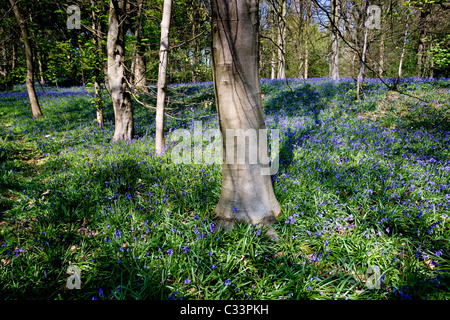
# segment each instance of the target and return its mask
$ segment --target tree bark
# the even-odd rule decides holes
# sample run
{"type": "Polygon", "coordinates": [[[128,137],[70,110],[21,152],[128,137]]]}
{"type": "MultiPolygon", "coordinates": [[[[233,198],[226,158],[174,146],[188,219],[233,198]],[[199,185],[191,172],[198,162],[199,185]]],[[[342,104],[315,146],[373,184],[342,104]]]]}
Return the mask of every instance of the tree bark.
{"type": "Polygon", "coordinates": [[[278,37],[277,41],[278,49],[278,62],[277,79],[286,79],[286,56],[285,58],[286,50],[286,23],[287,7],[286,0],[280,0],[282,4],[279,4],[278,13],[278,37]]]}
{"type": "Polygon", "coordinates": [[[305,50],[304,55],[304,78],[306,79],[308,78],[309,60],[309,35],[310,31],[311,11],[311,2],[307,0],[306,7],[306,17],[305,26],[304,47],[305,50]]]}
{"type": "Polygon", "coordinates": [[[385,57],[384,59],[385,45],[385,32],[382,31],[381,35],[380,44],[380,53],[379,51],[380,57],[379,68],[378,72],[378,76],[381,78],[383,77],[384,69],[384,63],[385,57]]]}
{"type": "MultiPolygon", "coordinates": [[[[277,75],[277,67],[278,65],[277,60],[277,56],[278,48],[274,48],[272,52],[271,65],[271,80],[276,79],[277,75]]],[[[277,38],[279,33],[278,31],[277,16],[275,8],[273,7],[271,11],[271,15],[272,15],[271,19],[273,24],[272,29],[275,31],[272,31],[272,39],[273,39],[277,38]]]]}
{"type": "Polygon", "coordinates": [[[275,197],[270,175],[262,175],[261,169],[269,169],[262,158],[267,157],[267,151],[260,147],[261,138],[267,140],[267,134],[261,100],[261,92],[259,78],[259,50],[258,31],[259,27],[258,6],[258,0],[212,0],[213,66],[213,76],[220,128],[223,138],[223,154],[221,195],[215,211],[219,225],[227,227],[232,227],[235,221],[267,225],[274,223],[281,210],[280,206],[275,197]],[[250,138],[239,145],[234,143],[237,131],[256,133],[252,143],[250,138]],[[245,147],[245,161],[237,161],[236,154],[245,147]],[[250,147],[258,156],[257,161],[250,161],[251,156],[250,147]],[[227,144],[231,141],[232,145],[227,144]]]}
{"type": "Polygon", "coordinates": [[[425,39],[427,35],[422,24],[424,23],[427,16],[427,12],[424,11],[426,10],[420,10],[419,25],[420,31],[419,36],[419,40],[417,58],[417,77],[424,77],[423,66],[424,59],[425,45],[425,39]]]}
{"type": "Polygon", "coordinates": [[[365,1],[364,12],[364,35],[362,52],[361,57],[361,62],[359,72],[357,77],[356,92],[356,99],[359,100],[360,98],[360,93],[363,80],[365,72],[365,65],[367,48],[368,30],[366,22],[367,20],[367,16],[368,0],[365,1]]]}
{"type": "Polygon", "coordinates": [[[164,130],[164,119],[167,85],[167,72],[169,48],[169,36],[172,0],[164,0],[163,17],[162,16],[161,31],[160,54],[160,59],[158,79],[157,104],[156,107],[156,128],[155,147],[157,155],[163,155],[165,143],[164,130]]]}
{"type": "Polygon", "coordinates": [[[34,74],[33,57],[33,53],[31,45],[29,38],[27,26],[25,21],[21,13],[17,4],[14,0],[9,0],[11,5],[13,9],[14,14],[18,23],[20,27],[25,50],[27,70],[26,81],[26,86],[29,99],[32,111],[33,118],[38,118],[43,116],[39,103],[35,90],[34,83],[34,74]]]}
{"type": "Polygon", "coordinates": [[[109,26],[107,38],[108,64],[108,76],[111,95],[115,117],[115,130],[113,138],[113,142],[121,140],[127,141],[132,139],[134,135],[134,124],[131,97],[127,83],[124,64],[125,54],[124,23],[126,18],[126,1],[110,0],[109,22],[109,26]]]}
{"type": "Polygon", "coordinates": [[[407,42],[408,30],[408,22],[407,20],[405,28],[405,32],[403,41],[402,50],[399,63],[398,71],[397,86],[397,90],[399,90],[401,75],[402,77],[402,67],[405,51],[407,42]]]}
{"type": "MultiPolygon", "coordinates": [[[[98,60],[93,60],[94,66],[93,79],[95,94],[95,100],[96,114],[97,124],[99,128],[104,128],[103,105],[102,90],[100,82],[100,76],[103,70],[103,62],[98,60]]],[[[92,28],[93,32],[92,36],[94,49],[97,53],[97,54],[101,55],[103,51],[101,41],[101,24],[99,18],[96,13],[95,4],[95,0],[90,0],[91,7],[92,23],[92,28]]]]}
{"type": "Polygon", "coordinates": [[[339,46],[338,25],[339,21],[338,12],[338,0],[331,0],[331,24],[332,42],[330,60],[330,78],[333,80],[339,80],[339,46]]]}
{"type": "MultiPolygon", "coordinates": [[[[0,75],[6,79],[8,75],[8,61],[6,49],[6,40],[4,40],[3,45],[1,50],[2,52],[2,62],[0,70],[0,75]]],[[[6,34],[5,34],[2,26],[0,26],[0,37],[4,39],[6,39],[6,34]]]]}
{"type": "Polygon", "coordinates": [[[136,45],[135,43],[134,58],[133,60],[134,68],[131,69],[134,73],[134,85],[136,90],[140,92],[148,93],[147,81],[146,76],[146,59],[144,54],[145,46],[141,43],[142,35],[142,24],[140,18],[142,10],[143,4],[143,0],[138,0],[137,6],[138,4],[137,22],[135,27],[136,45]]]}
{"type": "Polygon", "coordinates": [[[298,23],[296,27],[298,27],[299,36],[298,45],[298,52],[299,66],[298,75],[299,79],[304,77],[304,49],[303,40],[304,42],[305,16],[304,1],[297,0],[295,4],[295,5],[297,9],[298,23]]]}

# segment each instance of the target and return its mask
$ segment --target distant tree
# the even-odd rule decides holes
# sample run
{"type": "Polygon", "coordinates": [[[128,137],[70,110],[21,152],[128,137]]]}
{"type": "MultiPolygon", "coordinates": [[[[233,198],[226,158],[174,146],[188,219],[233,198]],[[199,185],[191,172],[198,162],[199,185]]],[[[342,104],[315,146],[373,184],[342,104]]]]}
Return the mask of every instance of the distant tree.
{"type": "Polygon", "coordinates": [[[339,0],[330,0],[331,5],[330,20],[331,25],[330,27],[332,39],[331,51],[330,56],[330,75],[329,75],[332,80],[339,80],[339,36],[338,32],[339,18],[339,0]]]}
{"type": "Polygon", "coordinates": [[[31,106],[33,118],[43,117],[43,115],[39,103],[35,90],[34,83],[34,69],[33,60],[34,60],[32,47],[31,45],[26,22],[22,15],[18,5],[18,1],[13,0],[9,0],[10,3],[18,24],[20,28],[25,50],[26,58],[27,71],[26,78],[26,86],[29,99],[31,106]]]}
{"type": "Polygon", "coordinates": [[[362,6],[363,10],[362,11],[363,17],[362,21],[364,33],[362,51],[361,50],[360,67],[359,72],[357,77],[356,90],[356,99],[359,100],[360,98],[360,94],[362,86],[364,79],[366,67],[366,60],[368,40],[368,33],[367,18],[368,0],[365,0],[364,4],[362,6]]]}
{"type": "MultiPolygon", "coordinates": [[[[270,0],[270,2],[276,33],[276,45],[277,51],[276,58],[277,56],[276,65],[277,65],[276,72],[276,78],[281,79],[286,79],[286,31],[287,9],[287,0],[270,0]]],[[[275,63],[273,61],[273,66],[275,67],[275,63]]],[[[273,78],[275,68],[272,74],[273,78]]]]}
{"type": "Polygon", "coordinates": [[[126,73],[125,58],[125,25],[127,14],[127,0],[110,0],[109,23],[107,39],[107,63],[109,84],[115,117],[115,128],[113,141],[123,140],[127,141],[132,139],[134,135],[134,124],[131,94],[126,73]]]}
{"type": "Polygon", "coordinates": [[[104,106],[102,94],[102,87],[101,83],[104,78],[104,71],[103,54],[104,50],[103,33],[101,17],[105,9],[104,1],[98,1],[90,0],[91,22],[92,45],[90,48],[92,53],[88,63],[91,64],[90,68],[93,69],[92,80],[95,92],[95,103],[97,123],[100,128],[103,128],[104,124],[104,106]]]}
{"type": "Polygon", "coordinates": [[[143,22],[144,0],[137,0],[136,7],[137,7],[136,12],[134,27],[134,33],[135,41],[133,53],[133,58],[132,65],[131,69],[134,80],[134,86],[136,91],[141,92],[148,93],[147,81],[146,74],[146,57],[145,53],[146,47],[143,40],[143,22]]]}

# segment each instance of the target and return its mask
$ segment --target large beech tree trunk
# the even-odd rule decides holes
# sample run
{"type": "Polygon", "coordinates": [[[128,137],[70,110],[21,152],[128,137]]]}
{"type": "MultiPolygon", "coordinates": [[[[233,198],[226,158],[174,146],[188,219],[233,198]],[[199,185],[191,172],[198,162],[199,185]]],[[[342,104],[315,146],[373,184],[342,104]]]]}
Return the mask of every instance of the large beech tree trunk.
{"type": "Polygon", "coordinates": [[[131,96],[127,82],[124,63],[125,55],[124,24],[126,16],[126,1],[110,0],[109,25],[107,39],[108,63],[108,77],[115,118],[115,129],[113,141],[123,140],[126,141],[133,139],[134,131],[133,111],[132,107],[131,96]]]}
{"type": "Polygon", "coordinates": [[[156,128],[155,147],[157,155],[163,155],[165,143],[164,130],[164,119],[167,84],[167,68],[168,64],[169,42],[169,34],[171,14],[171,10],[172,0],[164,0],[163,16],[161,26],[160,58],[158,81],[157,103],[156,110],[156,128]]]}
{"type": "Polygon", "coordinates": [[[33,118],[38,118],[43,116],[39,103],[35,90],[34,83],[34,74],[33,57],[33,53],[31,45],[29,38],[27,26],[25,20],[24,20],[17,3],[13,0],[9,0],[11,5],[13,9],[14,14],[18,23],[20,27],[25,50],[27,70],[26,81],[26,86],[29,99],[31,106],[33,118]]]}
{"type": "Polygon", "coordinates": [[[235,221],[267,225],[274,223],[281,210],[280,205],[275,197],[270,175],[262,175],[262,169],[268,169],[268,164],[264,165],[263,158],[267,158],[267,150],[260,148],[260,139],[267,139],[267,131],[258,131],[266,128],[264,116],[262,109],[259,75],[259,52],[258,31],[259,25],[258,0],[212,0],[213,66],[213,76],[220,128],[223,139],[223,157],[221,195],[215,211],[219,225],[231,228],[235,221]],[[251,139],[245,139],[245,160],[243,164],[239,164],[236,157],[243,144],[235,144],[235,136],[240,128],[245,132],[255,132],[257,143],[251,143],[251,139]],[[257,153],[258,161],[250,161],[251,156],[257,153]],[[229,140],[234,145],[228,146],[229,140]],[[255,152],[251,155],[250,148],[255,152]]]}

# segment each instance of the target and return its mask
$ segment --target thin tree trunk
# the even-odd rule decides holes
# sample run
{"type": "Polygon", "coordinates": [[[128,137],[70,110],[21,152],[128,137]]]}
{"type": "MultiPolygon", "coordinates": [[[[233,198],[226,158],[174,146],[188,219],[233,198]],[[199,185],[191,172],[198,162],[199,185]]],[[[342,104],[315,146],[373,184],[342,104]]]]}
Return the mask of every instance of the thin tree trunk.
{"type": "Polygon", "coordinates": [[[419,26],[420,30],[419,37],[419,41],[417,57],[417,77],[424,77],[423,66],[424,60],[425,44],[426,32],[421,24],[426,20],[427,14],[424,10],[420,10],[419,26]]]}
{"type": "Polygon", "coordinates": [[[397,90],[399,90],[400,81],[402,74],[402,67],[405,51],[407,42],[408,30],[408,22],[406,22],[405,31],[403,42],[402,50],[399,63],[398,71],[397,86],[397,90]]]}
{"type": "Polygon", "coordinates": [[[304,7],[304,2],[302,1],[297,1],[297,5],[298,25],[298,31],[299,35],[298,46],[299,50],[297,51],[299,52],[298,57],[299,61],[298,76],[299,78],[303,78],[304,74],[304,45],[303,47],[304,31],[305,27],[304,26],[305,22],[304,15],[305,10],[304,7]]]}
{"type": "Polygon", "coordinates": [[[108,76],[115,117],[115,129],[113,141],[117,141],[122,140],[127,141],[132,139],[134,135],[134,128],[133,113],[131,97],[127,83],[124,64],[125,54],[124,24],[126,17],[126,11],[127,1],[110,0],[109,25],[107,40],[108,60],[108,76]]]}
{"type": "MultiPolygon", "coordinates": [[[[278,67],[277,58],[277,54],[278,50],[279,49],[275,48],[272,52],[271,65],[271,80],[276,79],[277,75],[277,65],[278,67]]],[[[272,39],[278,38],[277,34],[279,34],[278,30],[278,26],[276,12],[275,8],[273,8],[272,13],[272,22],[273,26],[272,27],[274,31],[273,32],[272,39]]]]}
{"type": "MultiPolygon", "coordinates": [[[[8,65],[7,61],[6,46],[6,40],[2,48],[2,63],[0,71],[0,75],[5,78],[7,78],[8,72],[7,73],[8,68],[7,65],[8,65]]],[[[0,26],[0,31],[3,31],[1,27],[0,26]]],[[[0,33],[3,37],[3,32],[0,33]]]]}
{"type": "Polygon", "coordinates": [[[162,16],[161,31],[160,54],[160,59],[158,79],[157,104],[156,107],[156,130],[155,147],[157,155],[163,155],[165,143],[164,130],[164,118],[166,98],[167,82],[167,72],[169,48],[169,36],[172,0],[164,0],[163,17],[162,16]]]}
{"type": "Polygon", "coordinates": [[[434,78],[434,61],[433,56],[432,45],[432,43],[434,42],[430,41],[430,46],[429,55],[430,63],[429,65],[430,69],[429,74],[429,78],[434,78]]]}
{"type": "MultiPolygon", "coordinates": [[[[8,60],[6,46],[6,40],[4,40],[3,45],[1,50],[2,52],[2,62],[0,70],[0,75],[5,78],[5,79],[4,83],[6,88],[4,89],[8,89],[8,83],[9,81],[7,79],[9,73],[8,70],[8,60]]],[[[2,26],[0,26],[0,37],[4,39],[6,39],[6,34],[5,36],[4,30],[2,26]]]]}
{"type": "Polygon", "coordinates": [[[309,60],[309,35],[310,31],[311,11],[311,2],[307,1],[306,12],[305,30],[304,43],[304,51],[305,49],[304,58],[304,78],[306,79],[308,78],[309,60]]]}
{"type": "Polygon", "coordinates": [[[16,46],[14,42],[12,45],[12,54],[11,69],[13,72],[16,68],[16,46]]]}
{"type": "MultiPolygon", "coordinates": [[[[421,37],[421,40],[420,38],[419,42],[417,57],[417,77],[423,77],[423,73],[422,69],[424,52],[424,42],[421,37]]],[[[419,36],[422,37],[422,34],[419,36]]]]}
{"type": "Polygon", "coordinates": [[[281,0],[281,4],[278,13],[278,39],[277,43],[278,47],[278,62],[277,79],[286,79],[286,57],[285,59],[286,51],[286,23],[287,7],[286,0],[281,0]]]}
{"type": "Polygon", "coordinates": [[[430,39],[428,40],[426,54],[425,64],[426,76],[428,76],[428,78],[433,78],[433,65],[434,67],[433,60],[433,55],[431,50],[433,41],[432,42],[432,37],[430,34],[430,39]]]}
{"type": "Polygon", "coordinates": [[[383,77],[384,67],[384,57],[385,47],[384,49],[385,43],[385,33],[382,31],[380,43],[380,56],[379,69],[378,74],[381,79],[383,77]]]}
{"type": "MultiPolygon", "coordinates": [[[[93,79],[95,94],[95,100],[96,114],[97,124],[99,128],[103,128],[104,126],[103,105],[102,90],[100,82],[100,76],[103,70],[103,62],[98,60],[94,60],[94,72],[93,79]]],[[[92,7],[91,12],[92,16],[93,42],[94,49],[100,56],[102,52],[101,35],[101,24],[95,12],[95,0],[90,0],[91,6],[92,7]]]]}
{"type": "Polygon", "coordinates": [[[133,63],[135,68],[132,68],[134,74],[134,85],[136,90],[140,92],[148,93],[147,81],[146,76],[146,59],[144,55],[145,46],[141,43],[142,35],[142,24],[140,18],[142,10],[143,4],[143,0],[138,0],[138,8],[136,30],[135,32],[136,40],[133,63]]]}
{"type": "Polygon", "coordinates": [[[276,79],[277,66],[276,55],[276,51],[273,51],[271,65],[271,79],[276,79]]]}
{"type": "Polygon", "coordinates": [[[192,63],[191,61],[192,66],[191,68],[192,82],[196,82],[199,81],[198,76],[198,69],[200,64],[199,60],[198,47],[199,49],[198,42],[196,36],[199,28],[198,23],[199,25],[197,18],[198,14],[198,10],[201,10],[198,4],[199,3],[194,1],[192,5],[192,11],[191,15],[192,21],[191,36],[193,40],[192,41],[192,50],[193,48],[192,57],[192,63]]]}
{"type": "Polygon", "coordinates": [[[45,83],[43,72],[43,67],[41,59],[41,56],[38,52],[38,67],[39,71],[40,83],[42,85],[46,84],[45,83]]]}
{"type": "Polygon", "coordinates": [[[33,118],[38,118],[43,116],[39,103],[35,90],[34,83],[34,74],[33,57],[33,53],[28,33],[27,26],[18,7],[17,3],[13,0],[9,0],[11,5],[13,9],[14,14],[19,25],[21,30],[22,38],[24,45],[26,57],[27,72],[26,79],[26,86],[29,99],[31,106],[33,118]]]}
{"type": "Polygon", "coordinates": [[[367,13],[368,1],[366,0],[364,8],[364,35],[363,46],[362,51],[360,68],[357,79],[356,92],[356,99],[359,100],[360,98],[360,93],[362,82],[363,84],[365,70],[365,66],[367,47],[368,30],[367,25],[365,22],[367,21],[367,13]]]}
{"type": "Polygon", "coordinates": [[[258,6],[258,0],[212,0],[213,60],[213,76],[220,128],[223,138],[223,153],[221,196],[215,210],[219,225],[226,227],[232,227],[235,221],[267,225],[274,223],[281,210],[280,206],[275,197],[270,175],[261,174],[263,169],[267,170],[269,165],[265,164],[267,157],[267,151],[260,147],[261,142],[267,141],[267,134],[261,100],[261,92],[259,78],[259,50],[258,31],[259,27],[258,6]],[[247,133],[254,138],[245,139],[239,144],[233,143],[247,133]],[[235,157],[239,151],[245,153],[244,157],[235,157]],[[249,160],[254,156],[258,157],[257,161],[249,160]]]}
{"type": "Polygon", "coordinates": [[[333,80],[339,80],[339,48],[338,25],[339,20],[338,15],[338,0],[331,0],[331,23],[332,39],[332,43],[330,61],[330,78],[333,80]]]}

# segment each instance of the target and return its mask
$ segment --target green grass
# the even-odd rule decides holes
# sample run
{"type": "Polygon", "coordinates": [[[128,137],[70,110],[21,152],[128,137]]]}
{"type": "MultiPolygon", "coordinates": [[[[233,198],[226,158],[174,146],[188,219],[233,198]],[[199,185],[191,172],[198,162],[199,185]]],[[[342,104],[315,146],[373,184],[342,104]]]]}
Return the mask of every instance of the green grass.
{"type": "MultiPolygon", "coordinates": [[[[288,88],[285,82],[263,81],[264,105],[268,127],[282,130],[280,170],[273,178],[275,192],[283,210],[274,227],[279,237],[277,243],[267,238],[258,226],[240,225],[230,232],[219,232],[214,225],[214,208],[220,196],[221,168],[216,165],[177,165],[171,161],[170,151],[173,146],[169,136],[169,150],[163,158],[154,157],[154,114],[135,102],[136,141],[112,143],[113,115],[110,99],[106,98],[105,129],[97,129],[91,95],[82,88],[48,90],[40,99],[45,118],[32,120],[24,87],[17,87],[14,93],[0,95],[0,298],[6,299],[369,299],[450,299],[448,217],[450,210],[449,81],[408,80],[402,86],[410,94],[419,96],[428,103],[387,91],[377,82],[368,82],[364,101],[352,101],[353,82],[345,81],[335,84],[323,79],[292,80],[288,88]],[[66,289],[67,270],[73,264],[82,270],[80,291],[66,289]],[[369,266],[378,266],[381,278],[378,289],[370,289],[369,266]]],[[[195,118],[214,113],[212,84],[177,85],[171,89],[173,114],[195,118]]],[[[193,122],[167,119],[166,131],[182,128],[193,130],[193,122]]],[[[218,128],[215,114],[203,119],[203,128],[218,128]]],[[[154,104],[154,97],[146,97],[146,103],[154,104]]]]}

